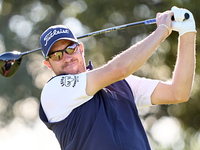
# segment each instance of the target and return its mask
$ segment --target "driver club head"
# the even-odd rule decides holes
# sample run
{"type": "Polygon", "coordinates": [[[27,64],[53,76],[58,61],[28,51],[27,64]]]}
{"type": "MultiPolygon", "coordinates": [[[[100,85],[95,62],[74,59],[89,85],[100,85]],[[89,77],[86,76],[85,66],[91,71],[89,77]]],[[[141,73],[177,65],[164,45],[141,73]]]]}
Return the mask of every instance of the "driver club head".
{"type": "Polygon", "coordinates": [[[8,78],[11,77],[15,74],[19,67],[22,59],[22,57],[21,53],[17,51],[12,51],[14,52],[7,52],[0,55],[0,74],[3,76],[8,78]]]}

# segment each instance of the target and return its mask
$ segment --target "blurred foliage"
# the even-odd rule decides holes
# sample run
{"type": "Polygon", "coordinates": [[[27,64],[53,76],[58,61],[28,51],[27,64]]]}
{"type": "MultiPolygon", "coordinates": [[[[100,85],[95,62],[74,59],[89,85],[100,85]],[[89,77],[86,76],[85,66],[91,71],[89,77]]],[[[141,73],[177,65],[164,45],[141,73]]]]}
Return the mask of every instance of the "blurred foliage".
{"type": "MultiPolygon", "coordinates": [[[[196,21],[197,31],[199,31],[200,9],[198,8],[200,1],[196,0],[126,0],[122,1],[110,0],[46,0],[0,0],[0,53],[7,51],[17,50],[22,52],[34,49],[40,47],[39,40],[41,33],[51,25],[60,24],[64,24],[71,28],[77,36],[94,31],[106,28],[124,24],[148,19],[155,18],[157,12],[162,12],[169,9],[173,6],[181,7],[189,9],[193,14],[196,21]]],[[[144,113],[140,114],[142,119],[146,121],[153,117],[154,119],[148,124],[146,129],[151,142],[155,149],[182,149],[186,150],[199,149],[200,137],[199,131],[200,125],[200,105],[199,101],[200,95],[199,89],[200,62],[198,54],[199,45],[200,41],[199,34],[197,34],[197,63],[195,80],[190,100],[186,103],[171,105],[156,106],[158,109],[153,108],[144,113]],[[154,140],[149,131],[154,122],[165,116],[172,116],[178,119],[183,129],[182,137],[181,141],[173,145],[163,146],[154,140]]],[[[16,74],[11,78],[0,77],[0,127],[6,126],[16,115],[13,109],[18,101],[23,101],[30,97],[34,97],[39,104],[41,90],[45,83],[50,79],[53,74],[43,64],[43,58],[40,51],[25,57],[24,57],[20,67],[16,74]]],[[[100,66],[108,61],[114,56],[145,37],[157,28],[155,24],[146,26],[139,26],[83,39],[81,40],[85,46],[85,52],[86,62],[91,59],[95,68],[100,66]]],[[[177,42],[178,33],[173,32],[158,48],[144,66],[139,69],[135,74],[142,77],[164,80],[169,80],[171,77],[176,58],[177,42]]],[[[27,123],[29,125],[32,120],[28,120],[27,123]]],[[[25,121],[28,118],[24,117],[25,121]]]]}

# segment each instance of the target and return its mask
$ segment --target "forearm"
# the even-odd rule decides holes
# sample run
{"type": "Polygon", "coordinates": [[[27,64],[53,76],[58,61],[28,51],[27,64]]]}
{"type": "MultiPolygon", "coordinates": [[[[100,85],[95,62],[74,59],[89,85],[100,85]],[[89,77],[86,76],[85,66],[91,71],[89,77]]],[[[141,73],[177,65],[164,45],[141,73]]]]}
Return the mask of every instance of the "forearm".
{"type": "Polygon", "coordinates": [[[196,34],[194,33],[186,33],[186,34],[182,36],[179,38],[178,51],[177,61],[175,67],[173,75],[172,84],[174,95],[176,95],[176,99],[181,101],[185,101],[189,99],[190,94],[192,86],[194,76],[195,72],[195,61],[196,63],[195,54],[195,48],[196,34]]]}
{"type": "Polygon", "coordinates": [[[114,68],[116,68],[112,66],[117,66],[121,71],[124,76],[127,76],[133,73],[139,69],[148,59],[151,55],[156,49],[163,40],[167,37],[168,33],[168,31],[166,27],[160,26],[162,27],[158,27],[153,33],[143,40],[132,46],[127,50],[122,53],[116,57],[110,62],[112,67],[114,68]]]}

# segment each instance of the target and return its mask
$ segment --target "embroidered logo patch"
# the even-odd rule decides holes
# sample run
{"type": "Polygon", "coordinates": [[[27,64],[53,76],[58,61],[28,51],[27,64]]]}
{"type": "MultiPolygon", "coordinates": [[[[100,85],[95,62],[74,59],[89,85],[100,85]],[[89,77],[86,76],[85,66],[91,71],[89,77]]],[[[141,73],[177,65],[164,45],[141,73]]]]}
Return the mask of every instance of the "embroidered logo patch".
{"type": "Polygon", "coordinates": [[[63,76],[61,79],[61,85],[63,88],[63,86],[67,87],[71,87],[69,86],[74,87],[75,87],[77,82],[79,82],[79,76],[67,75],[68,76],[63,76]]]}
{"type": "Polygon", "coordinates": [[[44,41],[46,41],[45,45],[43,46],[47,46],[49,40],[52,40],[50,39],[57,35],[65,33],[65,34],[69,34],[69,30],[65,30],[61,29],[59,30],[55,30],[51,31],[44,37],[44,41]]]}

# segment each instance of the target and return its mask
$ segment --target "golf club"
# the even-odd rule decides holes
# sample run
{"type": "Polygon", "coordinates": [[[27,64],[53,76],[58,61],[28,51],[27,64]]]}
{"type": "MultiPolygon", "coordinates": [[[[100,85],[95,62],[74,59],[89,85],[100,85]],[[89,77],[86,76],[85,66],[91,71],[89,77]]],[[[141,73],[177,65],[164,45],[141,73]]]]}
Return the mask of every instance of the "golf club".
{"type": "MultiPolygon", "coordinates": [[[[15,74],[19,67],[21,63],[23,57],[31,53],[41,50],[41,48],[39,48],[29,51],[27,51],[22,53],[18,51],[6,52],[0,55],[0,74],[5,77],[11,77],[15,74]]],[[[127,24],[118,26],[105,29],[93,32],[80,36],[77,37],[77,39],[79,39],[83,38],[97,35],[113,31],[120,30],[127,28],[141,25],[145,25],[154,24],[156,23],[156,19],[150,19],[142,21],[127,24]]],[[[185,15],[185,19],[189,19],[189,14],[186,13],[185,15]]],[[[174,20],[173,17],[172,20],[174,20]]]]}

